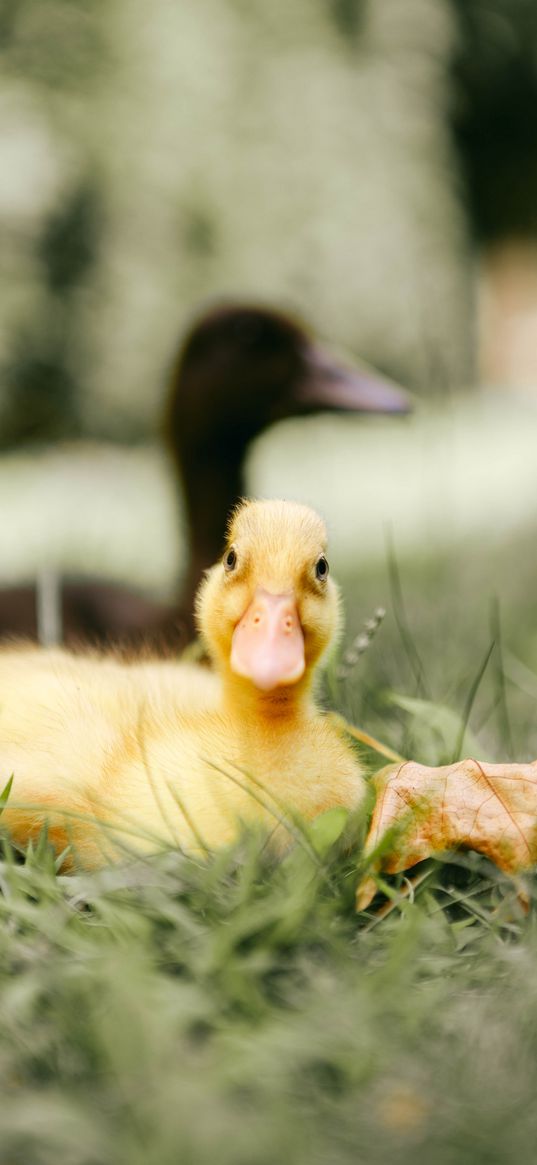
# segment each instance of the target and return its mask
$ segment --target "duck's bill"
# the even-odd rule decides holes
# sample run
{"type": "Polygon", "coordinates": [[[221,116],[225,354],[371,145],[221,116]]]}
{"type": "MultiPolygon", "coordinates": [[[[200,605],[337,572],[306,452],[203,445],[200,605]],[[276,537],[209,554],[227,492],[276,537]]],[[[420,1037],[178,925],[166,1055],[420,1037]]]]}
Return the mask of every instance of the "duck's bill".
{"type": "Polygon", "coordinates": [[[403,388],[383,377],[365,364],[353,365],[345,363],[320,346],[312,344],[308,348],[306,355],[306,373],[297,391],[297,398],[304,411],[314,411],[328,409],[376,413],[406,414],[412,410],[412,400],[403,388]]]}
{"type": "Polygon", "coordinates": [[[303,675],[305,670],[304,638],[294,597],[288,594],[274,595],[260,588],[235,628],[232,641],[231,667],[235,674],[247,678],[260,690],[266,692],[296,683],[303,675]]]}

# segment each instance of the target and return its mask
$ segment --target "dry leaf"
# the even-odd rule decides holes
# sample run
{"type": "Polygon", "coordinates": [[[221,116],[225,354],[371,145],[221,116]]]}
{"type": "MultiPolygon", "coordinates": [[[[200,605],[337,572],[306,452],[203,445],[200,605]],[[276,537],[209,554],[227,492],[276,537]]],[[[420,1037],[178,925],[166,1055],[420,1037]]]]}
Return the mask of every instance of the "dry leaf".
{"type": "MultiPolygon", "coordinates": [[[[391,873],[403,871],[433,854],[455,848],[473,849],[485,855],[504,871],[514,873],[537,863],[537,762],[522,764],[491,764],[470,759],[450,765],[432,768],[410,761],[384,768],[375,778],[377,798],[366,846],[366,853],[374,852],[387,830],[394,830],[393,839],[381,854],[376,869],[391,873]]],[[[357,907],[363,910],[369,905],[376,891],[375,879],[368,877],[358,886],[357,907]]]]}

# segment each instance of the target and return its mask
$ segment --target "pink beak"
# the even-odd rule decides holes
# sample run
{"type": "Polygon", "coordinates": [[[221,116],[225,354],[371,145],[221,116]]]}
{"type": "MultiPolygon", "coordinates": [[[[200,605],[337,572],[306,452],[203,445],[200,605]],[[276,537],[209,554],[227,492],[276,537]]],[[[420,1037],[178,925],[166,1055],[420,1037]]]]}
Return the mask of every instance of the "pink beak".
{"type": "Polygon", "coordinates": [[[295,600],[290,594],[273,595],[263,589],[258,589],[253,600],[235,628],[232,641],[231,668],[238,675],[248,678],[262,691],[271,691],[277,687],[293,684],[301,678],[305,671],[304,640],[295,600]]]}

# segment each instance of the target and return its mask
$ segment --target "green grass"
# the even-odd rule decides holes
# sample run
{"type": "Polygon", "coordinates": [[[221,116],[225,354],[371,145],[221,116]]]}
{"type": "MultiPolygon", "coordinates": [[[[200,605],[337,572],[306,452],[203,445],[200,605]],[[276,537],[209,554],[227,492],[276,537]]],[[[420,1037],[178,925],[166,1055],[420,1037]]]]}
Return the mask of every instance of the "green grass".
{"type": "MultiPolygon", "coordinates": [[[[22,865],[7,848],[0,863],[0,1161],[10,1165],[264,1165],[416,1165],[474,1165],[534,1162],[537,1136],[537,880],[524,879],[532,907],[524,914],[514,884],[477,855],[456,855],[420,866],[421,880],[410,900],[399,893],[405,879],[391,879],[392,910],[379,915],[379,901],[359,916],[353,907],[364,821],[345,826],[334,817],[322,823],[278,865],[271,860],[262,838],[250,833],[232,849],[201,862],[176,853],[82,877],[58,877],[47,844],[40,844],[22,865]]],[[[388,616],[344,685],[328,678],[337,706],[402,753],[439,763],[456,748],[464,728],[475,734],[487,757],[505,759],[508,747],[523,760],[537,755],[535,696],[508,679],[506,661],[521,660],[531,687],[535,633],[533,588],[522,564],[504,587],[501,562],[489,564],[495,587],[478,589],[458,563],[422,563],[400,568],[401,595],[393,572],[349,581],[351,634],[380,602],[388,606],[388,616]]]]}
{"type": "Polygon", "coordinates": [[[439,763],[448,757],[453,740],[446,725],[447,740],[443,741],[429,728],[432,708],[418,721],[393,704],[391,695],[394,691],[406,698],[423,698],[464,718],[473,686],[478,682],[468,721],[482,756],[491,760],[528,760],[537,758],[537,542],[534,528],[527,526],[493,546],[461,546],[458,553],[423,553],[395,563],[395,580],[389,564],[342,579],[347,611],[347,642],[359,631],[363,622],[380,605],[387,609],[386,619],[346,685],[340,686],[335,697],[343,712],[375,734],[389,738],[390,745],[403,754],[428,763],[439,763]],[[483,676],[479,674],[488,656],[483,676]]]}
{"type": "Polygon", "coordinates": [[[353,913],[354,861],[336,845],[317,863],[300,847],[276,867],[260,856],[259,838],[249,837],[235,850],[201,864],[172,853],[137,866],[84,878],[57,878],[45,851],[23,866],[4,859],[0,871],[2,889],[0,1047],[2,1102],[0,1109],[1,1160],[13,1162],[98,1163],[178,1162],[263,1165],[275,1162],[412,1162],[418,1149],[425,1160],[443,1162],[532,1161],[536,1133],[537,938],[532,915],[523,916],[514,887],[483,862],[429,863],[413,903],[400,899],[388,917],[353,913]]]}

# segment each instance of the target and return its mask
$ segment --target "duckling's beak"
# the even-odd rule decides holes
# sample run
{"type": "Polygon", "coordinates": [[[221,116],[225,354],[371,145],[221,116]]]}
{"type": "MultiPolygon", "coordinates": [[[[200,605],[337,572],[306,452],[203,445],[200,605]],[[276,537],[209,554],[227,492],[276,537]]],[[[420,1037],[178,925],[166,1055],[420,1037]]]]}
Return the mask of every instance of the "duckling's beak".
{"type": "Polygon", "coordinates": [[[293,684],[301,678],[305,671],[304,639],[295,599],[291,594],[272,594],[263,589],[258,589],[252,601],[234,630],[230,663],[235,674],[248,678],[261,690],[267,692],[279,687],[293,684]]]}
{"type": "Polygon", "coordinates": [[[347,364],[320,346],[310,343],[305,354],[305,374],[296,390],[296,396],[305,411],[329,409],[383,413],[403,414],[412,411],[412,402],[405,390],[395,383],[377,373],[365,364],[347,364]]]}

